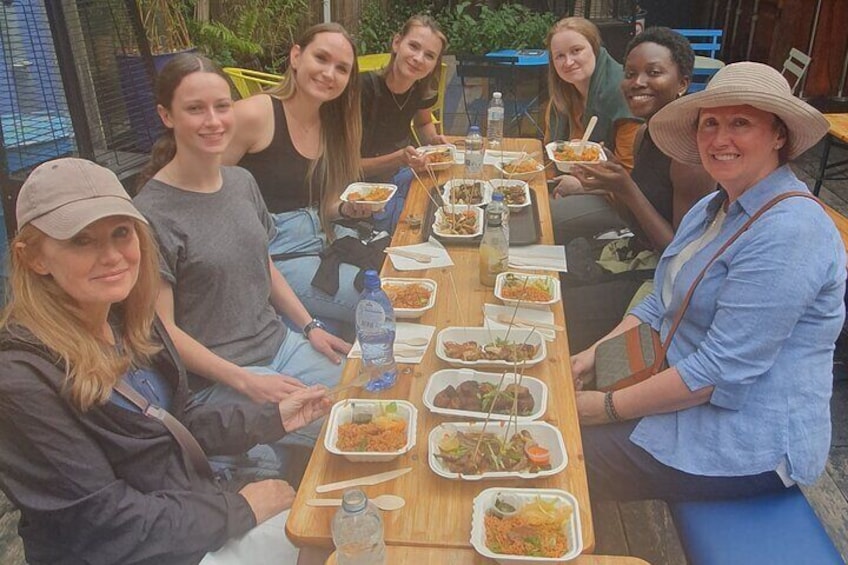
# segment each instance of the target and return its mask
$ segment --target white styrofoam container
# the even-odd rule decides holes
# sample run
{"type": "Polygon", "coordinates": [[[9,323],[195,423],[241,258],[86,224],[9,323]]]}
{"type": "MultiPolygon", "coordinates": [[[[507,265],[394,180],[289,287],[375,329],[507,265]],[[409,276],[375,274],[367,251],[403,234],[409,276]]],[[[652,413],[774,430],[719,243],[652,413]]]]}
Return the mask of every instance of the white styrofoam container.
{"type": "MultiPolygon", "coordinates": [[[[538,420],[544,415],[547,405],[548,388],[545,383],[535,378],[527,376],[521,376],[511,372],[503,374],[499,373],[480,372],[469,369],[444,369],[431,374],[423,394],[423,403],[431,412],[439,414],[461,418],[486,419],[488,412],[479,412],[436,407],[435,402],[435,396],[449,385],[457,386],[465,381],[472,380],[482,383],[500,384],[501,391],[511,384],[520,384],[527,387],[530,394],[534,401],[534,409],[532,413],[524,416],[516,416],[519,422],[538,420]]],[[[489,420],[508,420],[511,415],[492,412],[489,420]]]]}
{"type": "Polygon", "coordinates": [[[474,498],[472,513],[471,544],[480,555],[495,560],[502,565],[550,564],[563,562],[574,559],[582,553],[583,549],[582,532],[578,502],[572,494],[566,491],[557,489],[523,488],[490,488],[482,491],[474,498]],[[555,500],[571,507],[571,515],[565,526],[565,533],[569,543],[568,551],[564,555],[554,558],[498,554],[488,549],[485,542],[485,527],[484,518],[487,511],[492,508],[497,497],[503,495],[508,496],[514,500],[525,503],[530,503],[540,496],[544,501],[555,500]]]}
{"type": "Polygon", "coordinates": [[[485,479],[500,479],[513,478],[532,479],[554,475],[564,470],[568,462],[567,452],[561,432],[555,427],[545,422],[535,421],[512,423],[504,421],[491,421],[487,423],[482,421],[469,421],[467,422],[450,422],[441,424],[431,430],[428,440],[428,461],[431,468],[437,475],[450,479],[475,481],[485,479]],[[467,433],[483,431],[485,425],[486,433],[503,434],[506,426],[510,426],[508,432],[510,437],[522,430],[528,430],[536,442],[549,450],[551,469],[533,473],[527,472],[520,472],[490,471],[475,475],[466,475],[450,471],[436,455],[439,453],[438,443],[445,434],[451,434],[460,431],[467,433]]]}
{"type": "Polygon", "coordinates": [[[537,166],[534,170],[522,173],[510,173],[504,170],[504,165],[521,158],[517,159],[499,159],[495,161],[494,166],[505,178],[518,179],[523,179],[525,180],[531,178],[537,174],[544,170],[544,165],[535,160],[537,166]]]}
{"type": "Polygon", "coordinates": [[[340,199],[346,202],[352,202],[349,198],[353,192],[365,193],[374,188],[387,188],[391,191],[385,199],[377,201],[367,201],[359,200],[355,202],[356,204],[365,205],[376,211],[382,209],[394,195],[397,190],[397,185],[386,183],[358,182],[354,182],[349,185],[341,195],[340,199]]]}
{"type": "Polygon", "coordinates": [[[607,161],[607,157],[602,146],[594,142],[587,142],[585,147],[587,148],[591,146],[599,149],[599,159],[594,161],[570,161],[558,160],[554,155],[554,151],[559,145],[563,145],[571,147],[576,147],[581,143],[578,141],[554,141],[549,143],[545,147],[549,159],[555,163],[559,171],[566,173],[570,172],[573,165],[578,164],[582,165],[597,164],[603,161],[607,161]]]}
{"type": "Polygon", "coordinates": [[[481,345],[492,343],[496,338],[507,339],[514,343],[527,343],[537,346],[536,355],[522,364],[518,364],[518,367],[532,367],[546,358],[546,346],[544,338],[537,332],[529,328],[496,329],[484,327],[449,327],[442,330],[437,334],[436,349],[436,354],[440,359],[453,366],[475,368],[490,367],[509,370],[514,369],[516,364],[508,361],[490,360],[466,361],[459,359],[449,358],[446,353],[444,345],[445,341],[460,342],[475,341],[481,345]]]}
{"type": "Polygon", "coordinates": [[[451,202],[450,195],[454,187],[460,186],[464,184],[479,182],[481,183],[481,195],[482,199],[480,203],[470,205],[475,206],[483,206],[488,205],[491,201],[492,191],[492,186],[489,181],[469,179],[452,179],[445,182],[442,193],[443,202],[444,202],[446,206],[451,206],[451,202]]]}
{"type": "Polygon", "coordinates": [[[428,310],[432,308],[435,304],[437,287],[437,282],[431,279],[401,278],[383,278],[380,283],[384,286],[388,284],[395,285],[405,285],[420,284],[429,290],[430,296],[427,304],[420,308],[403,308],[393,307],[396,319],[418,319],[428,310]]]}
{"type": "Polygon", "coordinates": [[[484,222],[483,209],[478,206],[456,205],[447,205],[436,210],[434,216],[434,222],[432,228],[432,232],[441,239],[454,239],[458,240],[467,239],[471,239],[480,236],[483,232],[484,222]],[[476,229],[474,233],[463,235],[444,233],[437,228],[445,218],[444,213],[445,208],[449,213],[458,214],[470,210],[474,212],[476,216],[476,229]]]}
{"type": "Polygon", "coordinates": [[[525,306],[548,306],[561,301],[561,293],[559,280],[553,277],[546,275],[539,275],[527,273],[507,272],[499,274],[496,279],[494,293],[495,297],[502,301],[505,305],[514,306],[519,304],[519,300],[506,298],[503,295],[503,291],[508,275],[519,277],[525,277],[529,279],[528,283],[533,280],[542,279],[546,281],[551,296],[551,300],[539,302],[521,299],[520,305],[525,306]]]}
{"type": "Polygon", "coordinates": [[[517,210],[529,206],[531,203],[531,197],[529,184],[525,181],[518,179],[495,178],[489,180],[490,185],[492,186],[493,192],[502,187],[519,187],[523,189],[524,193],[524,203],[520,204],[507,204],[511,210],[517,210]]]}
{"type": "Polygon", "coordinates": [[[382,462],[394,460],[398,456],[411,450],[415,446],[417,426],[417,410],[413,404],[404,400],[349,399],[345,399],[334,404],[329,415],[327,432],[325,436],[324,445],[326,450],[331,453],[342,456],[353,462],[382,462]],[[379,414],[380,407],[393,402],[397,404],[399,415],[407,421],[407,442],[399,451],[383,452],[362,452],[342,451],[336,447],[338,436],[338,426],[352,422],[353,405],[357,404],[362,407],[371,408],[374,414],[379,414]]]}
{"type": "Polygon", "coordinates": [[[426,156],[427,153],[448,149],[450,152],[451,160],[437,163],[427,163],[426,167],[434,171],[439,171],[447,169],[457,163],[457,153],[456,146],[452,144],[441,144],[439,145],[429,145],[418,148],[418,152],[426,156]]]}

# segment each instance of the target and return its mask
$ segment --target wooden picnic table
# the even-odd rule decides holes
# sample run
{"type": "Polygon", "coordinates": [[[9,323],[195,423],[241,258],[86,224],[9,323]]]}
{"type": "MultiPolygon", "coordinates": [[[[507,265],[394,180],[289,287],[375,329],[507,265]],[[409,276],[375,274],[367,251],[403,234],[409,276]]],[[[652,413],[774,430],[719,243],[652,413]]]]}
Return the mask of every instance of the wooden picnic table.
{"type": "MultiPolygon", "coordinates": [[[[435,335],[422,363],[411,366],[411,374],[401,374],[393,388],[377,394],[355,389],[344,393],[346,398],[406,399],[419,409],[416,444],[411,451],[390,462],[378,463],[353,463],[327,452],[320,437],[312,455],[286,525],[288,536],[298,546],[332,546],[330,526],[335,509],[307,507],[306,499],[323,496],[341,497],[341,492],[317,496],[315,486],[410,466],[412,471],[390,482],[363,488],[370,498],[386,492],[403,496],[407,503],[402,510],[383,513],[386,543],[391,546],[436,547],[446,549],[471,549],[470,540],[472,501],[480,491],[493,486],[554,488],[568,491],[575,496],[580,507],[584,552],[592,552],[595,540],[566,335],[559,331],[554,342],[548,342],[547,359],[525,372],[546,382],[549,388],[548,406],[543,420],[557,427],[564,437],[569,465],[560,473],[546,478],[472,481],[446,479],[435,474],[428,466],[428,435],[435,426],[453,419],[430,413],[422,402],[422,394],[431,373],[447,367],[434,353],[435,335]]],[[[435,326],[439,330],[449,326],[482,326],[484,303],[497,303],[492,290],[478,283],[478,247],[445,244],[455,265],[450,268],[434,268],[415,271],[396,271],[389,259],[385,263],[382,276],[430,278],[438,282],[437,303],[421,318],[420,323],[435,326]]],[[[392,246],[420,243],[422,236],[421,228],[412,229],[403,222],[407,215],[424,216],[429,200],[426,192],[433,182],[426,174],[421,179],[428,187],[413,182],[392,246]]],[[[541,223],[541,243],[554,244],[544,172],[538,172],[529,182],[536,195],[541,223]]],[[[537,139],[505,139],[504,150],[526,150],[542,162],[542,145],[537,139]]],[[[343,372],[342,383],[350,382],[359,372],[360,360],[349,360],[343,372]]],[[[462,176],[462,166],[455,166],[438,174],[439,181],[462,176]]],[[[556,324],[566,325],[560,303],[553,306],[556,324]]],[[[492,178],[498,171],[487,164],[483,173],[492,178]]]]}
{"type": "MultiPolygon", "coordinates": [[[[434,548],[427,548],[404,546],[388,546],[386,553],[386,563],[397,565],[447,564],[454,565],[494,565],[495,561],[484,557],[478,554],[473,550],[465,550],[434,548]]],[[[582,555],[567,563],[571,565],[650,565],[645,561],[635,557],[625,556],[582,555]]],[[[334,551],[324,565],[337,565],[336,555],[334,551]]]]}

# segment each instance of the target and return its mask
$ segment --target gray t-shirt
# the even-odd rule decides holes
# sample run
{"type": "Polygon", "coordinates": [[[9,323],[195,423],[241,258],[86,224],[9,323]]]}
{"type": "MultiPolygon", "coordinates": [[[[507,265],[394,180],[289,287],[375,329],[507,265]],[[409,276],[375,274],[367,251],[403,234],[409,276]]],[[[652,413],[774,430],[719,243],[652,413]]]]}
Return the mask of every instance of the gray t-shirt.
{"type": "Polygon", "coordinates": [[[286,329],[270,303],[270,283],[268,245],[275,229],[252,174],[239,167],[221,167],[223,182],[221,189],[213,193],[200,193],[183,190],[156,180],[149,180],[133,202],[154,228],[160,247],[160,273],[173,286],[175,323],[183,330],[219,356],[241,366],[269,364],[285,337],[286,329]]]}

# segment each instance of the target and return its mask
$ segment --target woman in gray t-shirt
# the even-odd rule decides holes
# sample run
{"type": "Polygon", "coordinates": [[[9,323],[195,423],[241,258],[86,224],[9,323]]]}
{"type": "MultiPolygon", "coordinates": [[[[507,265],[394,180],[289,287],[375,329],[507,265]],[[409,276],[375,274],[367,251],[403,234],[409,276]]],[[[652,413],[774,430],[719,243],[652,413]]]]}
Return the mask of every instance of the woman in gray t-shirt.
{"type": "MultiPolygon", "coordinates": [[[[154,148],[148,180],[134,201],[155,229],[161,248],[161,287],[157,309],[190,373],[198,401],[213,402],[240,393],[258,402],[277,402],[293,391],[306,385],[335,386],[341,375],[341,360],[351,345],[325,331],[308,312],[280,273],[272,266],[267,250],[274,228],[252,176],[239,167],[221,167],[221,157],[235,127],[229,88],[219,69],[210,60],[194,55],[177,57],[162,70],[157,81],[158,112],[169,131],[154,148]],[[304,334],[288,331],[278,315],[287,316],[304,334]]],[[[313,445],[321,424],[304,429],[299,443],[313,445]]],[[[299,434],[291,434],[286,441],[296,440],[299,434]]]]}

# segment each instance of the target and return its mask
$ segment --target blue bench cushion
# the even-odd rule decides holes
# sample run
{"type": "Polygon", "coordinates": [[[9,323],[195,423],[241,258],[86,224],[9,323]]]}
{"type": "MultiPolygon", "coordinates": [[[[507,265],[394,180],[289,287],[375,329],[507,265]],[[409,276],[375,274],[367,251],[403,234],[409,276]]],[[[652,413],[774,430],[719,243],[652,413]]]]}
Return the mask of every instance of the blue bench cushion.
{"type": "Polygon", "coordinates": [[[670,508],[685,552],[690,565],[783,565],[815,564],[820,565],[844,565],[843,560],[797,485],[781,493],[755,497],[720,501],[671,503],[670,508]]]}

